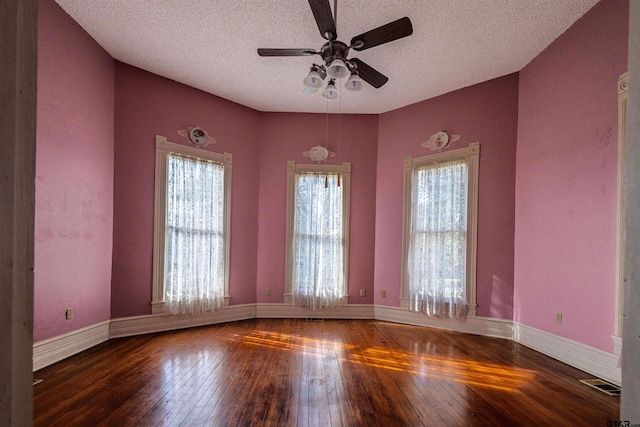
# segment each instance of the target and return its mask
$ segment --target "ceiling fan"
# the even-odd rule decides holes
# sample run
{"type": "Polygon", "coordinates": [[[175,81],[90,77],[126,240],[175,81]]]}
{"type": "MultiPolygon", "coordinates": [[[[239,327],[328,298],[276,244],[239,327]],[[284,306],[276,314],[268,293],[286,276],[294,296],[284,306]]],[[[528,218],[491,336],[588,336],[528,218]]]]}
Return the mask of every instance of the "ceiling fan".
{"type": "Polygon", "coordinates": [[[319,55],[323,59],[323,64],[313,64],[309,73],[303,82],[305,86],[304,93],[315,93],[322,85],[327,75],[331,78],[323,93],[324,98],[335,99],[340,95],[335,85],[335,79],[349,77],[345,85],[346,90],[359,90],[363,88],[363,80],[378,89],[389,80],[386,76],[357,58],[347,58],[351,50],[361,51],[411,35],[413,30],[409,17],[404,17],[376,28],[352,38],[349,45],[337,39],[336,25],[337,17],[337,0],[334,0],[334,17],[332,13],[329,0],[308,0],[321,35],[327,42],[323,44],[319,51],[309,48],[260,48],[256,51],[261,57],[284,56],[308,56],[319,55]]]}

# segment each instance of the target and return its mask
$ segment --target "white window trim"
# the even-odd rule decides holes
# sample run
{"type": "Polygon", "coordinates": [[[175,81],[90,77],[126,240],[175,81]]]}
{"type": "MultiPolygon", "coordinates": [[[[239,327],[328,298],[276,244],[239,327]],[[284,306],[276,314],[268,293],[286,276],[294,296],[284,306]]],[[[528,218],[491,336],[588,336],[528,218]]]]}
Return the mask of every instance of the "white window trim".
{"type": "Polygon", "coordinates": [[[295,185],[295,179],[296,173],[307,172],[341,173],[341,183],[343,194],[343,225],[344,247],[343,269],[344,275],[342,296],[342,303],[346,304],[348,300],[348,287],[349,245],[350,189],[351,164],[347,162],[340,165],[306,164],[296,164],[295,161],[287,161],[287,190],[286,213],[286,250],[285,283],[284,304],[293,304],[293,288],[292,284],[293,266],[293,240],[295,185]]]}
{"type": "Polygon", "coordinates": [[[480,144],[476,142],[464,148],[416,157],[404,157],[404,164],[403,202],[402,247],[401,292],[400,300],[402,308],[408,310],[409,306],[407,275],[407,267],[409,248],[409,238],[412,210],[410,206],[412,192],[413,172],[415,167],[438,161],[445,161],[460,158],[466,158],[468,166],[468,191],[467,214],[467,243],[466,290],[468,309],[468,316],[472,317],[476,315],[476,277],[477,255],[477,223],[478,201],[478,172],[480,148],[480,144]]]}
{"type": "Polygon", "coordinates": [[[164,136],[156,135],[155,193],[154,210],[154,236],[153,259],[153,275],[152,314],[164,314],[164,285],[166,268],[165,264],[166,254],[166,207],[167,153],[176,153],[191,156],[224,164],[224,221],[225,243],[225,268],[224,291],[224,307],[229,305],[229,267],[230,245],[230,232],[232,157],[230,153],[218,153],[191,146],[187,146],[170,142],[164,136]]]}
{"type": "Polygon", "coordinates": [[[617,237],[616,264],[615,295],[615,308],[614,331],[613,337],[614,343],[614,353],[619,355],[622,343],[623,309],[624,305],[624,259],[625,235],[624,231],[625,215],[625,202],[624,198],[625,190],[625,166],[627,107],[628,98],[629,78],[628,71],[620,76],[617,84],[618,98],[618,162],[617,193],[617,229],[616,233],[617,237]]]}

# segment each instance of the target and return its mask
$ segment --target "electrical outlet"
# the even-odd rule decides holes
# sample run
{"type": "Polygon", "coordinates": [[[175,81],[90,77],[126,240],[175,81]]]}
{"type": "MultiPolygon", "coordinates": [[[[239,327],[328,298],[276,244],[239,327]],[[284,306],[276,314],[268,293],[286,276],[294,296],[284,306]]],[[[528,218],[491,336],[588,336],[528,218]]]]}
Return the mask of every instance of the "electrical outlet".
{"type": "Polygon", "coordinates": [[[365,289],[361,289],[360,292],[360,296],[362,297],[366,296],[366,291],[365,289]]]}
{"type": "Polygon", "coordinates": [[[66,310],[65,315],[66,319],[69,320],[73,319],[73,309],[72,307],[68,307],[66,310]]]}
{"type": "Polygon", "coordinates": [[[271,288],[266,288],[266,291],[265,292],[266,296],[271,296],[271,288]]]}
{"type": "Polygon", "coordinates": [[[381,296],[382,298],[386,298],[386,290],[381,290],[381,296]]]}
{"type": "Polygon", "coordinates": [[[558,312],[557,314],[556,312],[556,323],[561,324],[562,324],[562,313],[558,312]]]}

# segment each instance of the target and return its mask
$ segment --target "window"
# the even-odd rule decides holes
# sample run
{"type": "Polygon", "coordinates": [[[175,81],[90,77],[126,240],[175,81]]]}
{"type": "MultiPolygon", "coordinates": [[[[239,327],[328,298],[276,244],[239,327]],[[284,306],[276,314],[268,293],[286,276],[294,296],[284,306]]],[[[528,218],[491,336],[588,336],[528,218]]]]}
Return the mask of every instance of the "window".
{"type": "Polygon", "coordinates": [[[232,155],[215,153],[192,147],[172,143],[160,136],[156,136],[156,179],[154,233],[154,272],[153,313],[178,314],[197,314],[218,309],[228,303],[229,227],[231,172],[232,155]]]}
{"type": "Polygon", "coordinates": [[[413,158],[405,158],[402,287],[403,304],[411,310],[432,316],[465,319],[467,314],[475,315],[475,285],[477,209],[477,192],[479,144],[475,143],[466,148],[413,158]]]}
{"type": "Polygon", "coordinates": [[[287,229],[285,302],[316,309],[340,306],[347,298],[349,214],[350,164],[336,165],[298,165],[293,162],[288,162],[287,201],[287,229]]]}

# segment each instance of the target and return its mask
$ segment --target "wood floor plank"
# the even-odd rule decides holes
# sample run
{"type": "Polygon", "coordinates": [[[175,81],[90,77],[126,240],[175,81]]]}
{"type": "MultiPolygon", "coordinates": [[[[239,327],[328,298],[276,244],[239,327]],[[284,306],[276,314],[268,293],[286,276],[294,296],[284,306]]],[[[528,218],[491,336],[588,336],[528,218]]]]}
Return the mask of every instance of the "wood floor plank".
{"type": "Polygon", "coordinates": [[[35,373],[43,382],[34,386],[34,426],[41,426],[352,426],[371,425],[396,426],[605,425],[619,416],[619,398],[608,396],[578,382],[589,375],[511,341],[419,327],[365,320],[329,320],[314,322],[292,319],[257,319],[246,321],[112,340],[35,373]]]}

